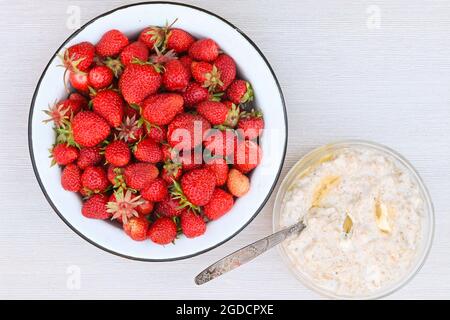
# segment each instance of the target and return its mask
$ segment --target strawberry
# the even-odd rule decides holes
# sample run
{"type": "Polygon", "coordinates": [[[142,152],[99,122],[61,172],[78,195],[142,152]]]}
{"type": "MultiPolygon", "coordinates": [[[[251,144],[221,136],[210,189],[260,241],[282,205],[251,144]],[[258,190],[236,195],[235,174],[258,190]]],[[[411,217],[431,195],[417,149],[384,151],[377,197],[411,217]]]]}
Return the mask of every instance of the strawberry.
{"type": "Polygon", "coordinates": [[[108,137],[110,133],[110,128],[107,122],[100,116],[93,112],[88,111],[84,111],[79,113],[73,118],[72,123],[72,132],[74,141],[78,144],[83,147],[93,147],[100,143],[108,137]]]}
{"type": "Polygon", "coordinates": [[[127,103],[125,103],[124,108],[124,116],[129,117],[127,118],[132,118],[134,117],[136,119],[140,118],[140,110],[141,109],[137,108],[137,105],[133,105],[133,107],[131,106],[127,103]]]}
{"type": "Polygon", "coordinates": [[[42,122],[46,123],[53,121],[57,128],[65,127],[72,116],[78,113],[82,109],[84,105],[82,101],[76,100],[67,99],[60,102],[58,102],[50,106],[48,110],[44,110],[44,113],[51,117],[42,122]]]}
{"type": "Polygon", "coordinates": [[[170,125],[168,126],[168,130],[167,137],[169,145],[180,150],[188,150],[193,148],[202,144],[203,137],[206,131],[210,129],[211,126],[207,120],[200,115],[196,115],[188,113],[182,113],[177,115],[170,125]]]}
{"type": "Polygon", "coordinates": [[[141,42],[133,42],[123,49],[123,50],[120,54],[120,60],[123,65],[126,66],[130,65],[134,61],[138,60],[144,62],[148,60],[149,56],[149,51],[146,45],[141,42]]]}
{"type": "Polygon", "coordinates": [[[95,166],[99,164],[102,160],[102,156],[100,153],[100,148],[98,147],[87,147],[85,148],[81,148],[79,152],[79,156],[77,161],[77,165],[80,169],[84,170],[85,169],[89,166],[95,166]]]}
{"type": "Polygon", "coordinates": [[[74,164],[68,164],[63,170],[61,176],[61,184],[64,189],[68,191],[77,192],[80,190],[81,186],[81,170],[74,164]]]}
{"type": "Polygon", "coordinates": [[[124,174],[124,168],[118,167],[116,167],[110,164],[107,168],[107,177],[110,182],[113,186],[114,188],[121,189],[126,189],[126,185],[124,179],[123,172],[124,174]]]}
{"type": "Polygon", "coordinates": [[[111,69],[106,66],[100,65],[102,66],[96,66],[91,69],[88,74],[88,79],[89,83],[93,88],[98,90],[101,89],[108,87],[112,83],[114,76],[114,75],[111,69]]]}
{"type": "Polygon", "coordinates": [[[165,181],[161,178],[157,178],[151,182],[145,187],[141,190],[141,194],[143,198],[149,201],[155,202],[159,202],[164,200],[168,194],[167,185],[165,181]]]}
{"type": "Polygon", "coordinates": [[[170,161],[167,161],[164,165],[161,174],[162,179],[164,179],[168,184],[172,184],[174,180],[178,180],[181,177],[182,173],[181,165],[170,161]]]}
{"type": "Polygon", "coordinates": [[[217,88],[218,91],[225,91],[231,83],[232,83],[236,76],[236,65],[234,60],[230,56],[225,54],[221,54],[214,62],[214,64],[216,67],[220,75],[220,79],[223,85],[219,85],[217,88]]]}
{"type": "Polygon", "coordinates": [[[187,87],[184,93],[183,94],[183,98],[186,106],[189,107],[193,107],[200,103],[200,102],[204,101],[208,99],[209,95],[208,89],[202,86],[196,82],[191,82],[187,87]]]}
{"type": "Polygon", "coordinates": [[[175,28],[173,28],[167,33],[165,41],[165,47],[169,50],[174,50],[177,54],[182,53],[188,51],[190,47],[194,42],[195,40],[193,36],[187,32],[181,29],[175,28]]]}
{"type": "Polygon", "coordinates": [[[148,96],[155,93],[161,85],[161,75],[157,72],[155,70],[153,66],[146,64],[130,64],[125,69],[119,80],[119,87],[124,98],[129,104],[139,104],[148,96]]]}
{"type": "Polygon", "coordinates": [[[81,176],[81,180],[82,186],[88,193],[102,193],[108,188],[110,184],[107,177],[106,173],[103,167],[97,166],[88,166],[84,171],[81,176]]]}
{"type": "Polygon", "coordinates": [[[204,101],[197,105],[197,112],[209,121],[213,125],[222,125],[231,127],[235,127],[239,118],[239,110],[235,108],[234,109],[230,109],[224,104],[220,102],[214,101],[204,101]]]}
{"type": "Polygon", "coordinates": [[[78,159],[79,153],[78,149],[72,146],[70,146],[66,144],[61,143],[56,145],[55,145],[51,151],[51,156],[53,159],[52,161],[52,165],[56,164],[61,165],[66,165],[73,162],[78,159]]]}
{"type": "Polygon", "coordinates": [[[104,220],[109,218],[111,215],[107,211],[107,206],[108,198],[104,195],[100,194],[96,194],[91,197],[85,201],[82,207],[82,213],[85,217],[93,219],[100,219],[104,220]]]}
{"type": "Polygon", "coordinates": [[[150,227],[148,231],[148,237],[155,243],[162,245],[168,244],[174,241],[176,237],[177,233],[177,227],[174,221],[167,217],[163,217],[156,220],[150,227]]]}
{"type": "Polygon", "coordinates": [[[70,47],[66,49],[62,57],[63,63],[66,68],[71,71],[75,71],[87,72],[92,64],[94,59],[95,53],[95,49],[94,45],[89,42],[81,42],[70,47]]]}
{"type": "Polygon", "coordinates": [[[105,149],[105,158],[107,162],[112,164],[112,165],[120,167],[124,166],[128,164],[131,158],[131,154],[130,150],[126,142],[120,140],[116,140],[107,145],[105,149]]]}
{"type": "Polygon", "coordinates": [[[227,182],[227,187],[230,193],[236,197],[241,197],[245,195],[249,190],[250,189],[250,185],[249,178],[239,171],[240,170],[235,169],[231,169],[229,172],[227,182]]]}
{"type": "Polygon", "coordinates": [[[81,109],[84,109],[88,107],[88,102],[85,96],[81,95],[80,93],[74,92],[69,95],[69,100],[73,101],[77,101],[77,102],[81,103],[81,109]]]}
{"type": "Polygon", "coordinates": [[[143,102],[142,109],[142,115],[146,120],[152,124],[160,126],[169,124],[174,118],[177,114],[183,112],[183,106],[184,102],[182,96],[178,94],[170,93],[163,93],[154,95],[148,98],[143,102]]]}
{"type": "Polygon", "coordinates": [[[118,133],[118,138],[128,143],[133,143],[141,139],[144,133],[144,127],[140,126],[138,121],[135,116],[132,116],[131,118],[127,116],[117,129],[118,133]]]}
{"type": "Polygon", "coordinates": [[[204,234],[206,230],[206,224],[202,217],[191,211],[185,210],[181,215],[181,223],[180,221],[182,231],[184,235],[188,238],[194,238],[200,236],[204,234]]]}
{"type": "Polygon", "coordinates": [[[146,200],[143,200],[143,204],[139,205],[136,209],[141,216],[147,216],[147,215],[151,214],[154,208],[154,203],[146,200]]]}
{"type": "Polygon", "coordinates": [[[157,178],[159,172],[157,168],[153,164],[147,163],[135,163],[129,165],[125,167],[124,174],[125,182],[128,187],[136,190],[140,190],[150,183],[152,181],[157,178]]]}
{"type": "Polygon", "coordinates": [[[191,73],[193,78],[200,84],[204,87],[213,90],[218,86],[224,85],[220,79],[220,74],[216,66],[206,62],[198,62],[194,61],[191,65],[191,73]]]}
{"type": "Polygon", "coordinates": [[[216,180],[215,176],[213,172],[206,168],[201,168],[197,169],[194,169],[184,174],[181,179],[181,189],[183,194],[190,203],[195,206],[203,206],[209,202],[211,198],[215,188],[216,180]]]}
{"type": "Polygon", "coordinates": [[[116,92],[112,90],[104,90],[97,93],[95,97],[92,99],[93,111],[103,117],[108,123],[112,127],[118,127],[121,125],[124,112],[124,102],[121,96],[116,92]]]}
{"type": "Polygon", "coordinates": [[[189,71],[191,69],[191,65],[193,61],[191,57],[188,56],[190,55],[186,55],[179,57],[178,61],[179,60],[189,71]]]}
{"type": "Polygon", "coordinates": [[[173,161],[177,163],[181,164],[183,171],[189,171],[195,168],[198,168],[202,166],[203,162],[203,154],[201,148],[196,148],[192,150],[186,149],[181,152],[181,154],[176,154],[176,150],[174,150],[173,161]]]}
{"type": "Polygon", "coordinates": [[[234,155],[234,167],[243,173],[247,173],[249,172],[258,166],[261,160],[262,156],[262,151],[260,147],[254,142],[250,140],[246,140],[238,142],[234,155]]]}
{"type": "Polygon", "coordinates": [[[136,241],[143,241],[147,239],[147,234],[149,227],[150,224],[148,220],[144,217],[132,217],[128,222],[123,224],[123,228],[126,234],[132,239],[136,241]]]}
{"type": "Polygon", "coordinates": [[[257,138],[261,135],[264,128],[264,120],[261,113],[257,112],[252,112],[250,113],[245,113],[241,114],[238,124],[237,123],[238,130],[242,136],[246,139],[252,140],[257,138]]]}
{"type": "Polygon", "coordinates": [[[146,138],[138,143],[136,145],[134,149],[134,154],[136,159],[143,162],[157,163],[161,161],[162,161],[163,155],[160,147],[158,143],[155,142],[151,139],[146,138]]]}
{"type": "Polygon", "coordinates": [[[226,92],[226,97],[232,102],[236,104],[245,103],[253,100],[253,91],[251,86],[250,83],[244,80],[234,80],[227,89],[226,92]]]}
{"type": "Polygon", "coordinates": [[[230,211],[234,204],[233,196],[229,193],[217,187],[214,191],[210,201],[204,206],[203,211],[206,217],[210,220],[216,220],[221,217],[225,214],[230,211]]]}
{"type": "Polygon", "coordinates": [[[190,72],[180,61],[176,60],[172,60],[165,64],[165,71],[162,77],[162,81],[165,88],[169,91],[184,91],[189,83],[190,77],[191,77],[190,72]]]}
{"type": "Polygon", "coordinates": [[[154,50],[155,47],[159,47],[163,44],[165,35],[165,30],[162,28],[154,26],[150,27],[146,27],[140,34],[139,37],[139,41],[146,45],[150,50],[154,50]]]}
{"type": "Polygon", "coordinates": [[[181,205],[179,201],[179,200],[173,198],[168,195],[163,201],[157,203],[155,207],[155,212],[159,215],[171,218],[174,217],[181,215],[185,210],[186,209],[181,209],[181,205]]]}
{"type": "Polygon", "coordinates": [[[205,167],[209,169],[215,174],[216,180],[216,186],[221,186],[225,184],[228,177],[229,168],[227,162],[222,158],[213,158],[207,161],[206,162],[205,167]]]}
{"type": "Polygon", "coordinates": [[[208,152],[213,156],[225,157],[232,156],[235,150],[237,143],[237,136],[235,130],[231,129],[219,130],[221,129],[211,129],[206,132],[204,139],[204,145],[207,152],[208,152]]]}
{"type": "Polygon", "coordinates": [[[155,127],[157,126],[151,126],[149,129],[148,126],[145,126],[144,128],[149,139],[153,140],[155,142],[161,143],[166,140],[167,136],[167,127],[165,126],[161,126],[155,127]]]}
{"type": "Polygon", "coordinates": [[[191,58],[198,61],[202,61],[211,62],[217,59],[219,52],[219,48],[217,44],[214,40],[210,39],[202,39],[198,40],[191,45],[189,49],[189,54],[191,58]]]}
{"type": "Polygon", "coordinates": [[[120,190],[115,192],[111,195],[107,204],[107,212],[112,215],[111,220],[117,219],[120,222],[126,224],[130,219],[134,217],[138,217],[138,212],[137,207],[145,203],[141,198],[141,196],[135,196],[129,189],[125,192],[122,190],[120,190]]]}
{"type": "Polygon", "coordinates": [[[121,31],[113,29],[105,33],[97,44],[95,48],[98,55],[102,57],[108,57],[115,56],[119,55],[122,50],[128,45],[129,41],[127,37],[121,31]]]}
{"type": "Polygon", "coordinates": [[[75,72],[71,71],[69,74],[69,81],[72,87],[77,90],[84,93],[88,93],[89,91],[89,82],[87,73],[81,72],[75,72]]]}

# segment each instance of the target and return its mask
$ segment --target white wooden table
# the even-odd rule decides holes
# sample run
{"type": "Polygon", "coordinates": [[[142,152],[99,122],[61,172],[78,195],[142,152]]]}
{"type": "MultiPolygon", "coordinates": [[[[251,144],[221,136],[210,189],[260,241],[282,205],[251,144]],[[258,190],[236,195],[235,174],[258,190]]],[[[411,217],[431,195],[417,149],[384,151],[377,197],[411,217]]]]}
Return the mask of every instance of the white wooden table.
{"type": "MultiPolygon", "coordinates": [[[[278,1],[205,0],[188,2],[208,9],[224,17],[239,27],[258,44],[272,65],[281,83],[286,99],[290,124],[288,153],[282,176],[307,151],[322,144],[339,139],[356,138],[373,140],[390,146],[411,160],[423,177],[431,192],[436,212],[436,232],[433,248],[425,266],[410,284],[390,298],[450,298],[450,2],[445,0],[333,1],[292,0],[278,1]]],[[[273,197],[260,214],[244,231],[223,246],[195,258],[173,263],[149,263],[129,261],[104,252],[87,243],[69,229],[53,212],[39,189],[31,167],[27,144],[27,119],[30,101],[37,81],[53,51],[73,32],[66,26],[74,26],[68,17],[79,9],[82,24],[105,11],[126,3],[126,1],[24,1],[0,0],[0,62],[2,75],[0,79],[0,298],[104,298],[109,299],[152,298],[265,298],[310,299],[319,297],[295,281],[281,261],[276,250],[269,252],[254,262],[202,287],[196,287],[192,279],[203,267],[243,245],[270,233],[273,197]]]]}

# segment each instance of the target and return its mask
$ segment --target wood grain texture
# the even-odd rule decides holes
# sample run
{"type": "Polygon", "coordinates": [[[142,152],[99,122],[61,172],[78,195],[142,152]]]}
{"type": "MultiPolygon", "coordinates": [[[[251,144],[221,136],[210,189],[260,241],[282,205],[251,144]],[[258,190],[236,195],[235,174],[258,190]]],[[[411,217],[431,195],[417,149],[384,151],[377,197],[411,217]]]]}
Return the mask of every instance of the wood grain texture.
{"type": "MultiPolygon", "coordinates": [[[[433,248],[426,265],[409,284],[390,298],[450,298],[450,212],[449,208],[450,174],[450,2],[437,0],[333,1],[292,0],[274,1],[205,0],[186,2],[206,8],[230,20],[254,40],[269,60],[281,83],[287,103],[289,123],[289,146],[283,174],[306,152],[319,145],[336,140],[354,138],[373,140],[390,146],[411,160],[423,177],[431,192],[436,212],[436,232],[433,248]],[[380,9],[380,29],[367,27],[371,4],[380,9]]],[[[41,193],[31,168],[27,145],[27,118],[30,101],[39,76],[54,51],[72,32],[66,28],[67,5],[80,5],[83,23],[103,12],[127,2],[123,1],[56,1],[12,1],[0,0],[0,63],[2,70],[0,81],[0,135],[2,143],[0,150],[0,194],[2,206],[0,213],[0,298],[100,298],[117,299],[140,298],[240,298],[255,299],[264,298],[311,299],[319,297],[297,282],[282,263],[275,249],[249,264],[201,287],[195,286],[193,278],[200,270],[227,254],[271,232],[272,198],[260,214],[243,232],[221,247],[195,258],[173,263],[148,263],[129,261],[101,251],[74,234],[53,212],[41,193]],[[73,265],[81,269],[81,287],[77,291],[67,288],[67,268],[73,265]]]]}

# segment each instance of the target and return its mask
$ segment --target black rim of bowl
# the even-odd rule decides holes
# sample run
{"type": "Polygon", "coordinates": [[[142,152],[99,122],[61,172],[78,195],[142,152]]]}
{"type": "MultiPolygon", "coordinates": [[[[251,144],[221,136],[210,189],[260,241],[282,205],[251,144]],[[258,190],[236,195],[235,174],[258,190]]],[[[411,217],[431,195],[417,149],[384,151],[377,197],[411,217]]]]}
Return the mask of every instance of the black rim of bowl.
{"type": "Polygon", "coordinates": [[[180,260],[190,258],[207,252],[225,243],[230,240],[242,231],[261,211],[269,199],[274,190],[281,173],[285,158],[287,149],[288,137],[288,124],[286,107],[284,97],[278,80],[271,66],[265,56],[253,41],[241,30],[225,19],[214,13],[202,8],[182,3],[161,1],[148,1],[121,6],[106,12],[92,19],[86,23],[80,28],[70,35],[62,44],[51,58],[46,66],[39,79],[31,102],[28,121],[28,139],[29,151],[34,172],[40,187],[46,199],[53,209],[64,223],[77,234],[82,238],[91,244],[109,253],[125,258],[133,260],[151,262],[163,262],[180,260]],[[120,253],[104,247],[83,234],[73,226],[70,223],[57,208],[48,194],[40,178],[35,161],[32,140],[32,123],[35,101],[37,95],[39,91],[42,80],[55,56],[59,53],[66,44],[92,23],[99,19],[117,11],[130,7],[150,4],[163,4],[186,7],[204,12],[215,17],[224,22],[240,33],[254,48],[262,58],[269,69],[276,83],[282,103],[285,126],[285,142],[281,162],[274,181],[266,197],[250,219],[238,230],[226,239],[210,247],[188,255],[178,257],[161,259],[151,259],[135,257],[120,253]]]}

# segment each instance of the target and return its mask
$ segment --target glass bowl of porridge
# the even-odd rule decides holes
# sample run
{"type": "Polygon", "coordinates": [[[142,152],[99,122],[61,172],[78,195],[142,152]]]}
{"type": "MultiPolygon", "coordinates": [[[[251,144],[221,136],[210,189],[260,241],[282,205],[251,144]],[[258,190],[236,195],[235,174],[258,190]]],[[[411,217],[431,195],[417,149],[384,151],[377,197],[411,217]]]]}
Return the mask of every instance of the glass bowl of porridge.
{"type": "Polygon", "coordinates": [[[376,299],[396,291],[408,282],[421,268],[431,247],[434,227],[434,215],[432,201],[422,180],[410,163],[395,151],[376,143],[352,140],[335,143],[313,150],[298,161],[283,180],[275,201],[273,223],[275,232],[302,220],[307,227],[299,234],[291,237],[278,246],[282,258],[296,277],[306,286],[324,296],[337,299],[376,299]]]}

